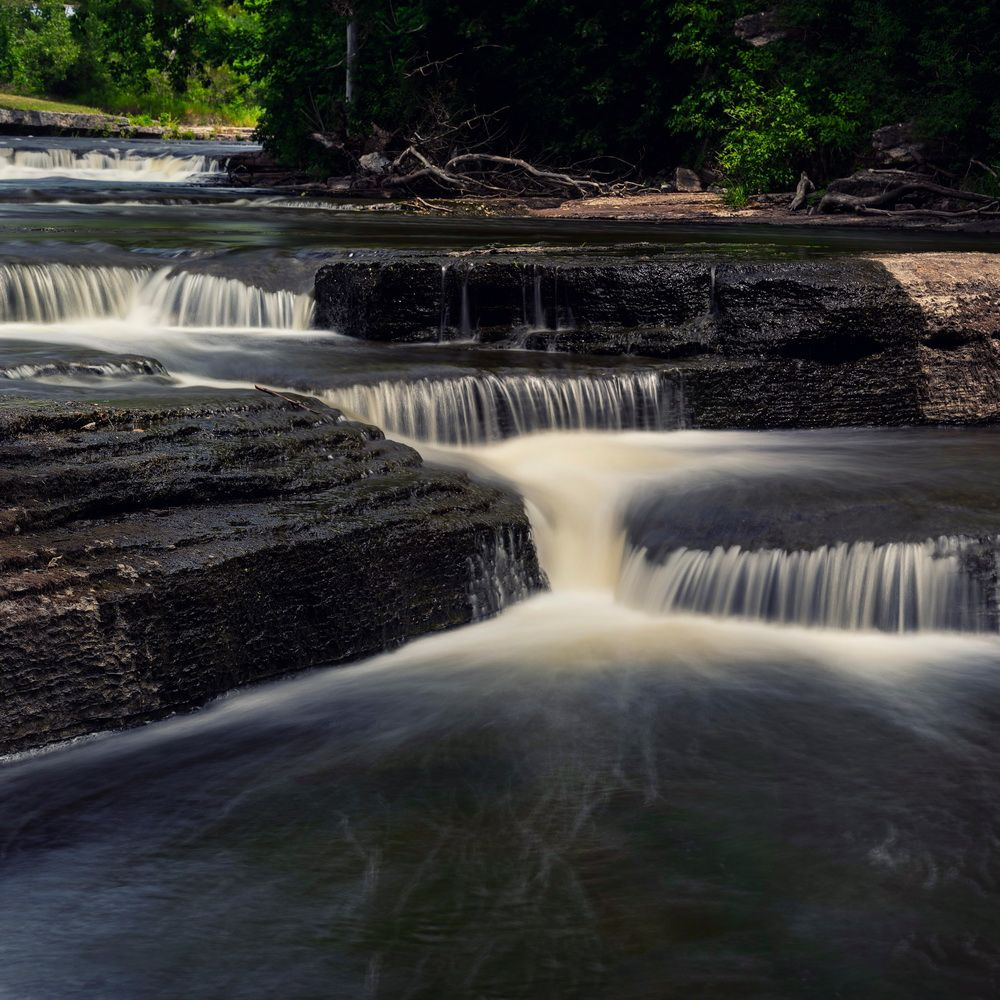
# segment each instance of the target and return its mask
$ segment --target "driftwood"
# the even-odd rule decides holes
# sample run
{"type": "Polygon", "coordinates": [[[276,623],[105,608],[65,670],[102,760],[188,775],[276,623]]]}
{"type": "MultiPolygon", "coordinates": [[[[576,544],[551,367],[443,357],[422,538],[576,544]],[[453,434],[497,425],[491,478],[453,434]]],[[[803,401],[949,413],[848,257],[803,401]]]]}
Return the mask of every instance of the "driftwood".
{"type": "MultiPolygon", "coordinates": [[[[874,214],[898,216],[926,216],[945,219],[966,218],[973,216],[996,216],[1000,201],[997,196],[937,182],[929,176],[901,170],[869,170],[832,182],[820,201],[819,212],[849,211],[861,214],[874,214]],[[964,204],[966,208],[951,208],[955,203],[964,204]],[[873,193],[861,194],[857,191],[869,191],[873,193]]],[[[986,168],[991,174],[993,168],[986,168]]]]}
{"type": "MultiPolygon", "coordinates": [[[[629,181],[602,181],[589,174],[579,174],[545,168],[519,157],[482,151],[467,151],[436,159],[426,146],[413,142],[394,158],[382,160],[377,170],[368,169],[367,157],[352,157],[358,168],[350,180],[338,178],[340,185],[349,187],[351,193],[359,193],[388,195],[403,192],[413,195],[426,194],[439,197],[484,196],[551,196],[578,198],[600,195],[618,195],[646,190],[644,185],[629,181]]],[[[317,133],[311,137],[326,150],[340,154],[349,152],[334,135],[317,133]]]]}
{"type": "Polygon", "coordinates": [[[808,194],[815,189],[815,185],[810,179],[804,170],[800,176],[796,189],[795,194],[789,206],[790,211],[794,212],[799,210],[805,205],[808,194]]]}

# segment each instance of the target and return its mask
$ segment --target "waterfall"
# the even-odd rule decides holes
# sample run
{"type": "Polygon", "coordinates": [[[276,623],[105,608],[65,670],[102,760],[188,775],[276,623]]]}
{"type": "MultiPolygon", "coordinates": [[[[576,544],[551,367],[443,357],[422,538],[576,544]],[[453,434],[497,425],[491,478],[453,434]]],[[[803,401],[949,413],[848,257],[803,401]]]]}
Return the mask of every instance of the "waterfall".
{"type": "Polygon", "coordinates": [[[136,308],[149,311],[153,323],[158,325],[184,327],[306,329],[310,326],[313,310],[312,296],[284,290],[267,291],[231,278],[188,272],[172,273],[166,269],[155,273],[143,287],[136,303],[136,308]]]}
{"type": "Polygon", "coordinates": [[[126,314],[138,288],[148,275],[148,270],[106,266],[96,267],[82,267],[53,263],[41,264],[0,264],[0,322],[47,323],[91,317],[122,317],[126,314]]]}
{"type": "Polygon", "coordinates": [[[238,328],[308,329],[312,321],[313,299],[308,293],[300,294],[285,290],[268,291],[235,279],[163,268],[155,271],[141,268],[87,267],[63,264],[0,264],[0,323],[51,323],[83,319],[140,319],[154,326],[238,328]]]}
{"type": "Polygon", "coordinates": [[[983,614],[988,602],[984,586],[961,559],[971,540],[948,536],[917,543],[838,543],[809,551],[745,550],[738,546],[710,550],[676,549],[660,564],[651,563],[645,550],[634,550],[624,561],[617,594],[622,602],[653,612],[692,612],[721,617],[752,618],[787,624],[854,630],[910,631],[923,630],[981,631],[992,627],[983,614]]]}
{"type": "Polygon", "coordinates": [[[469,291],[469,280],[472,269],[474,265],[470,263],[463,271],[462,277],[461,296],[460,323],[460,339],[465,340],[471,339],[472,335],[472,324],[470,312],[469,291]]]}
{"type": "Polygon", "coordinates": [[[547,328],[545,311],[543,303],[542,292],[542,274],[536,264],[534,269],[533,284],[533,329],[538,330],[544,330],[547,328]]]}
{"type": "Polygon", "coordinates": [[[53,148],[42,150],[17,150],[0,147],[0,180],[30,179],[45,176],[62,176],[99,179],[147,180],[161,182],[181,182],[198,174],[218,172],[221,168],[218,161],[202,155],[181,156],[171,155],[144,156],[129,150],[90,151],[81,153],[65,148],[53,148]]]}
{"type": "Polygon", "coordinates": [[[467,445],[543,430],[580,430],[665,429],[683,426],[683,398],[681,389],[660,371],[579,376],[511,374],[507,375],[481,374],[445,379],[425,378],[408,382],[386,381],[327,390],[324,397],[334,406],[398,435],[437,443],[467,445]]]}
{"type": "Polygon", "coordinates": [[[86,362],[56,361],[0,366],[0,380],[21,380],[91,378],[107,378],[122,379],[152,377],[166,378],[169,374],[160,362],[147,358],[120,358],[116,359],[86,362]]]}

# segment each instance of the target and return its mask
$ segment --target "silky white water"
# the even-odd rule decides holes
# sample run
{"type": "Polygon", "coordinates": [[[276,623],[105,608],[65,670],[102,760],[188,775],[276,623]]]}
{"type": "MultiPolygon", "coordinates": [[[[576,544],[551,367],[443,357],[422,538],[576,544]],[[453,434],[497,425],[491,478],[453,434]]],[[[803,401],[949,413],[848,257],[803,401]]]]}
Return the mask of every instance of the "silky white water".
{"type": "Polygon", "coordinates": [[[973,540],[947,536],[916,543],[837,543],[806,550],[719,548],[705,552],[680,547],[656,563],[645,550],[627,545],[628,504],[638,497],[702,479],[786,475],[799,471],[838,470],[839,459],[814,456],[799,450],[759,449],[760,437],[752,434],[699,432],[602,434],[588,433],[530,435],[480,447],[452,448],[420,446],[430,460],[464,468],[476,475],[504,483],[525,497],[541,564],[556,592],[601,592],[610,600],[657,615],[698,614],[724,618],[748,618],[784,624],[855,631],[978,631],[990,626],[983,612],[988,594],[961,557],[973,540]]]}
{"type": "Polygon", "coordinates": [[[25,150],[0,147],[0,180],[41,180],[50,177],[136,182],[147,181],[179,183],[201,174],[218,172],[222,168],[217,160],[201,155],[180,156],[170,155],[140,155],[128,149],[119,150],[78,152],[65,148],[53,148],[42,150],[25,150]]]}
{"type": "Polygon", "coordinates": [[[708,551],[682,548],[670,553],[662,563],[651,562],[643,549],[630,552],[625,558],[617,588],[618,598],[629,605],[663,613],[692,612],[719,617],[753,618],[781,623],[815,625],[852,631],[870,629],[901,632],[923,630],[979,631],[976,613],[986,600],[981,583],[962,566],[963,538],[945,537],[917,543],[840,543],[806,551],[786,551],[778,549],[746,550],[736,546],[708,551]]]}
{"type": "Polygon", "coordinates": [[[30,323],[47,324],[76,319],[122,319],[140,326],[308,330],[312,320],[313,304],[312,295],[284,290],[271,291],[231,278],[163,268],[156,269],[107,266],[88,267],[57,263],[36,264],[18,263],[0,265],[0,323],[30,323]]]}
{"type": "Polygon", "coordinates": [[[323,395],[330,404],[399,436],[432,443],[471,444],[539,431],[592,429],[617,430],[644,428],[656,430],[683,426],[684,411],[682,390],[665,374],[657,370],[598,375],[552,374],[479,374],[445,379],[389,380],[328,390],[323,395]]]}

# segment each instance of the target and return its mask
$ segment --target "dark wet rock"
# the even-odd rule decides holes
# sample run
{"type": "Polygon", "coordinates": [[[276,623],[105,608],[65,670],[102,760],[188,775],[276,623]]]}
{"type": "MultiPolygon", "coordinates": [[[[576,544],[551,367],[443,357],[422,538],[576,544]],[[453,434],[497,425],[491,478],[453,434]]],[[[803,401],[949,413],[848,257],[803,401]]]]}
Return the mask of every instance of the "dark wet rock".
{"type": "Polygon", "coordinates": [[[558,347],[585,353],[628,353],[630,344],[650,349],[631,351],[668,357],[687,352],[691,336],[683,327],[709,310],[712,271],[701,262],[564,258],[501,254],[463,257],[404,255],[388,258],[358,257],[335,262],[321,268],[316,277],[316,325],[363,339],[400,342],[427,342],[475,336],[482,342],[502,342],[515,337],[522,346],[549,348],[554,334],[558,347]],[[657,350],[643,339],[643,331],[654,332],[657,350]],[[676,345],[670,341],[676,331],[676,345]]]}
{"type": "Polygon", "coordinates": [[[513,251],[475,255],[359,255],[324,265],[316,277],[317,324],[354,337],[385,341],[420,342],[468,339],[511,347],[594,355],[626,355],[676,362],[682,374],[691,421],[705,427],[798,427],[936,422],[979,423],[1000,419],[1000,273],[989,254],[936,254],[756,261],[690,256],[540,255],[513,251]]]}
{"type": "Polygon", "coordinates": [[[877,166],[895,168],[924,167],[928,164],[948,160],[956,155],[957,150],[943,140],[919,135],[914,122],[904,122],[891,124],[877,129],[872,135],[873,158],[877,166]]]}
{"type": "Polygon", "coordinates": [[[461,474],[425,469],[417,453],[310,400],[308,409],[257,393],[244,393],[181,407],[165,399],[130,408],[0,400],[0,753],[20,750],[87,733],[133,724],[199,705],[232,688],[310,666],[358,660],[428,632],[464,623],[541,584],[521,502],[501,491],[474,483],[461,474]],[[497,562],[507,567],[503,580],[494,575],[497,562]]]}

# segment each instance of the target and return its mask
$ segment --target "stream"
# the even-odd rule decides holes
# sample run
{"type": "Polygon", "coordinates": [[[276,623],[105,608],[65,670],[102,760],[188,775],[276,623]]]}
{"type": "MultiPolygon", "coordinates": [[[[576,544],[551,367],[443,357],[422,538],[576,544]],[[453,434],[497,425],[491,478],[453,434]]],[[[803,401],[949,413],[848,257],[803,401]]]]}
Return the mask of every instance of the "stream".
{"type": "Polygon", "coordinates": [[[677,227],[530,220],[438,219],[224,186],[227,146],[23,138],[0,141],[0,391],[34,399],[134,401],[170,393],[180,401],[255,383],[311,394],[417,448],[425,459],[510,488],[524,498],[548,589],[486,620],[366,661],[237,692],[189,715],[0,762],[0,999],[112,997],[477,998],[985,998],[1000,995],[1000,609],[994,558],[1000,558],[1000,438],[993,428],[746,432],[691,429],[681,380],[662,362],[489,348],[464,340],[418,346],[363,343],[313,326],[312,278],[321,262],[358,250],[461,249],[513,245],[768,257],[999,247],[986,240],[942,234],[677,227]]]}

